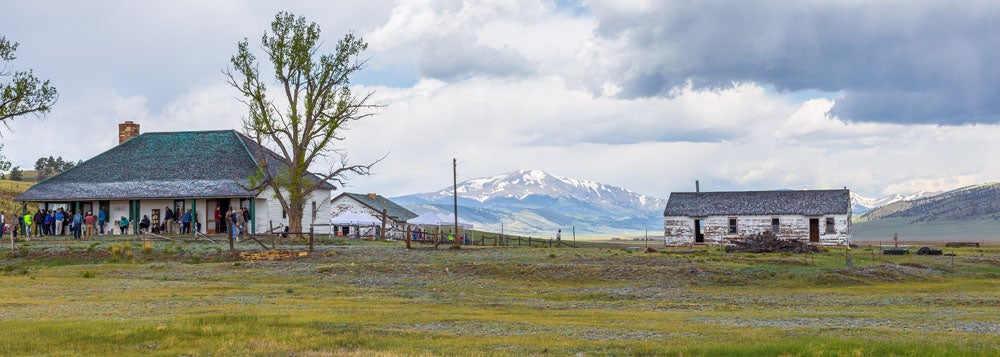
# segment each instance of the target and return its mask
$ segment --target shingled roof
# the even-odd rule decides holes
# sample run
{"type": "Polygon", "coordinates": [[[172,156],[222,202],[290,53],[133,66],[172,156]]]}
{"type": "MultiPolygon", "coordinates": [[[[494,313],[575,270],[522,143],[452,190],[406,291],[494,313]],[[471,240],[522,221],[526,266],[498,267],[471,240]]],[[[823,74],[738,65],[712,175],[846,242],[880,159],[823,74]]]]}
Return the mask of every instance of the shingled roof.
{"type": "Polygon", "coordinates": [[[663,216],[685,216],[700,217],[714,215],[768,215],[791,214],[810,216],[818,216],[830,214],[849,214],[851,206],[849,189],[837,190],[764,191],[720,192],[675,192],[670,194],[663,216]]]}
{"type": "MultiPolygon", "coordinates": [[[[90,159],[60,174],[36,184],[14,199],[18,201],[57,201],[146,199],[236,197],[255,197],[259,192],[245,189],[249,186],[248,177],[256,171],[257,165],[250,152],[250,148],[257,148],[256,143],[234,130],[213,131],[152,132],[141,134],[90,159]]],[[[324,183],[324,188],[333,188],[328,183],[324,183]]]]}
{"type": "Polygon", "coordinates": [[[417,217],[417,215],[403,207],[380,195],[375,194],[371,195],[344,192],[336,198],[346,195],[378,212],[382,212],[385,208],[387,215],[397,221],[405,221],[417,217]]]}

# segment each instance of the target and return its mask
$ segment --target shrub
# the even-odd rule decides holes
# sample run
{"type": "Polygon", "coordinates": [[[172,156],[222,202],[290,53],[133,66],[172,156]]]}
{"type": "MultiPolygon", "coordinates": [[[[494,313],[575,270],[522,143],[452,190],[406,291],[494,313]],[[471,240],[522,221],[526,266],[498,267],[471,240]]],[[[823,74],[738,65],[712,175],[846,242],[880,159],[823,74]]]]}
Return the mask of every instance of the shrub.
{"type": "Polygon", "coordinates": [[[120,259],[122,255],[123,251],[123,247],[117,244],[110,247],[109,246],[109,251],[113,259],[120,259]]]}
{"type": "Polygon", "coordinates": [[[84,271],[79,275],[83,278],[88,278],[86,279],[94,278],[96,275],[96,273],[89,271],[84,271]]]}
{"type": "Polygon", "coordinates": [[[151,241],[145,241],[143,244],[142,250],[142,254],[144,255],[148,255],[152,253],[153,249],[153,245],[151,241]]]}

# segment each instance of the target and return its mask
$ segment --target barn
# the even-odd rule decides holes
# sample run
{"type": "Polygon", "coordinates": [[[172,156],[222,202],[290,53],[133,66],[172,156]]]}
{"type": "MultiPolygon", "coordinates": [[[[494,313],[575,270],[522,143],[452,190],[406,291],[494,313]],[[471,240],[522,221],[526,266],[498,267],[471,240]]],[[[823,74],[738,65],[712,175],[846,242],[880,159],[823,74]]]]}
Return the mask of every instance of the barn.
{"type": "MultiPolygon", "coordinates": [[[[147,215],[155,226],[165,217],[167,207],[176,212],[191,211],[203,233],[213,233],[225,223],[215,221],[215,209],[225,211],[231,207],[248,209],[252,218],[248,225],[250,232],[261,233],[272,227],[287,226],[287,216],[270,188],[256,189],[251,187],[250,178],[258,171],[260,157],[267,157],[269,169],[275,170],[281,165],[278,155],[260,146],[250,138],[234,130],[165,132],[139,133],[138,123],[127,122],[119,125],[119,145],[112,148],[60,174],[34,185],[14,200],[25,202],[32,212],[37,208],[52,210],[59,208],[97,213],[100,209],[108,212],[111,220],[127,217],[133,224],[131,228],[135,233],[137,221],[147,215]]],[[[334,187],[311,173],[308,178],[321,185],[313,192],[304,210],[302,227],[318,224],[317,230],[326,233],[329,214],[329,197],[334,187]]]]}
{"type": "Polygon", "coordinates": [[[744,236],[770,231],[781,239],[796,239],[824,245],[845,245],[851,242],[851,206],[849,189],[835,190],[740,191],[734,192],[674,192],[670,194],[664,213],[664,228],[665,240],[670,244],[723,244],[727,241],[744,236]]]}

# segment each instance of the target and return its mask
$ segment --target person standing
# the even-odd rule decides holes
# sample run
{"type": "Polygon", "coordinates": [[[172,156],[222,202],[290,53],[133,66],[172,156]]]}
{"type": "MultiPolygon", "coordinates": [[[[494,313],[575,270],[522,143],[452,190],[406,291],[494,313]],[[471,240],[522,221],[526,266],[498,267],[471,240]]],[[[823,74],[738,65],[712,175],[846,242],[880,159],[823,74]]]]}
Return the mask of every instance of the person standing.
{"type": "Polygon", "coordinates": [[[102,208],[100,208],[98,214],[98,218],[99,234],[104,236],[105,232],[105,224],[107,223],[108,219],[108,215],[106,211],[102,208]]]}
{"type": "Polygon", "coordinates": [[[54,215],[55,222],[55,231],[54,235],[62,236],[64,232],[63,227],[64,223],[65,215],[63,208],[58,208],[54,215]]]}
{"type": "Polygon", "coordinates": [[[243,220],[242,223],[242,230],[245,232],[249,233],[249,225],[251,221],[251,217],[248,208],[244,207],[241,212],[243,220]]]}
{"type": "Polygon", "coordinates": [[[30,213],[26,213],[23,217],[24,227],[23,234],[25,238],[26,241],[30,241],[30,239],[32,231],[32,216],[30,213]]]}
{"type": "Polygon", "coordinates": [[[45,224],[46,231],[46,235],[55,235],[54,232],[54,212],[50,211],[46,211],[45,224]]]}
{"type": "Polygon", "coordinates": [[[234,240],[238,241],[239,233],[239,215],[236,210],[235,207],[231,207],[229,212],[227,215],[227,223],[231,228],[232,235],[234,240]]]}
{"type": "Polygon", "coordinates": [[[44,214],[42,209],[38,209],[38,211],[33,215],[34,233],[37,238],[43,235],[43,230],[44,214]]]}
{"type": "Polygon", "coordinates": [[[557,242],[561,241],[561,229],[558,229],[557,231],[556,240],[557,242]]]}
{"type": "Polygon", "coordinates": [[[85,239],[94,239],[96,231],[95,225],[96,219],[92,212],[87,212],[87,214],[84,218],[84,222],[86,226],[85,235],[85,239]]]}
{"type": "Polygon", "coordinates": [[[0,239],[1,241],[6,230],[6,219],[4,211],[0,211],[0,239]]]}
{"type": "Polygon", "coordinates": [[[73,215],[72,221],[72,225],[73,229],[74,239],[81,239],[81,231],[83,227],[84,219],[83,215],[77,210],[73,215]]]}
{"type": "Polygon", "coordinates": [[[222,218],[219,205],[218,207],[217,205],[215,208],[214,216],[215,226],[215,233],[221,233],[223,232],[222,227],[224,227],[224,221],[220,219],[222,218]]]}
{"type": "Polygon", "coordinates": [[[165,207],[165,212],[164,223],[166,232],[163,234],[172,234],[172,229],[173,223],[175,219],[174,213],[169,207],[165,207]]]}
{"type": "Polygon", "coordinates": [[[186,234],[190,234],[191,232],[191,226],[193,219],[192,215],[190,210],[186,210],[182,216],[183,231],[182,233],[186,234]]]}

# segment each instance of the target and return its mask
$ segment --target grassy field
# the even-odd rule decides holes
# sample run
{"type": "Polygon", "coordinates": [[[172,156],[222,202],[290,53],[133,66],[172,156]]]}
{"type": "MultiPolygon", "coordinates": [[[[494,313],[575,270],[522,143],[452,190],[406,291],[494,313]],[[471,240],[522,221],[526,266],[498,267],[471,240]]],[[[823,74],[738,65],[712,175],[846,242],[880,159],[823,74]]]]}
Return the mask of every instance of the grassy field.
{"type": "Polygon", "coordinates": [[[854,222],[853,239],[857,241],[879,241],[892,242],[893,233],[897,233],[901,240],[913,242],[934,241],[953,241],[996,242],[1000,241],[1000,221],[990,220],[948,221],[912,222],[906,218],[885,218],[870,222],[854,222]]]}
{"type": "Polygon", "coordinates": [[[14,213],[21,214],[21,204],[13,201],[16,196],[22,193],[35,183],[31,182],[24,182],[5,180],[0,180],[0,211],[9,214],[14,213]]]}
{"type": "MultiPolygon", "coordinates": [[[[276,261],[247,260],[227,253],[228,246],[197,242],[155,242],[123,241],[73,242],[35,240],[2,250],[0,310],[0,355],[686,355],[884,356],[889,355],[999,355],[1000,346],[1000,248],[957,248],[954,256],[880,256],[861,248],[848,252],[854,267],[846,267],[844,248],[813,255],[769,254],[727,254],[716,248],[688,248],[650,252],[632,248],[471,248],[434,250],[425,245],[407,251],[399,243],[347,241],[321,244],[313,254],[276,261]]],[[[251,252],[256,246],[243,242],[237,248],[251,252]]],[[[303,245],[282,247],[297,252],[303,245]]]]}

